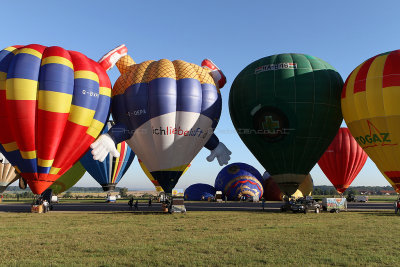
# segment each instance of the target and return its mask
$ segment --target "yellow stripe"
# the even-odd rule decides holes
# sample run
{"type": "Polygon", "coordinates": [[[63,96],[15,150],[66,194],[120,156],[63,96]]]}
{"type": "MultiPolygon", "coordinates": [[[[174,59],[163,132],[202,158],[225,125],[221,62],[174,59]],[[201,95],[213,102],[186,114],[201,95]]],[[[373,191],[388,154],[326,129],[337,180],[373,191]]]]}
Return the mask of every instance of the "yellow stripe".
{"type": "Polygon", "coordinates": [[[36,151],[20,151],[20,155],[21,153],[22,158],[27,159],[35,159],[36,157],[36,151]]]}
{"type": "Polygon", "coordinates": [[[159,170],[162,171],[182,171],[182,172],[186,170],[187,167],[190,163],[187,164],[175,167],[169,168],[170,169],[159,170]]]}
{"type": "Polygon", "coordinates": [[[44,58],[41,63],[41,66],[48,64],[59,64],[64,65],[72,69],[73,70],[74,68],[72,62],[66,58],[58,56],[50,56],[45,58],[44,58]]]}
{"type": "Polygon", "coordinates": [[[93,119],[95,112],[96,111],[92,110],[78,106],[75,105],[71,105],[70,115],[69,116],[68,120],[79,125],[87,127],[90,125],[93,119]]]}
{"type": "Polygon", "coordinates": [[[6,83],[7,73],[3,72],[0,72],[0,90],[6,90],[6,83]]]}
{"type": "Polygon", "coordinates": [[[20,53],[29,54],[39,58],[40,60],[42,57],[42,53],[41,53],[34,49],[30,48],[22,48],[21,50],[20,48],[16,54],[22,54],[20,53]]]}
{"type": "Polygon", "coordinates": [[[10,142],[12,143],[2,144],[2,145],[6,152],[9,152],[13,151],[18,150],[18,146],[16,142],[10,142]]]}
{"type": "Polygon", "coordinates": [[[6,98],[9,100],[37,100],[38,81],[31,80],[27,79],[17,78],[10,78],[12,79],[7,79],[6,84],[6,98]]]}
{"type": "Polygon", "coordinates": [[[46,160],[38,158],[38,166],[45,167],[51,167],[54,161],[54,159],[52,160],[46,160]]]}
{"type": "Polygon", "coordinates": [[[99,94],[106,96],[111,97],[111,88],[105,87],[100,87],[99,92],[99,94]]]}
{"type": "Polygon", "coordinates": [[[63,113],[69,113],[70,111],[72,99],[72,95],[64,93],[51,91],[41,90],[39,90],[39,98],[38,105],[39,109],[52,112],[63,113]]]}
{"type": "Polygon", "coordinates": [[[74,74],[74,79],[88,79],[96,81],[98,83],[99,83],[99,79],[97,74],[91,71],[75,71],[74,74]]]}
{"type": "Polygon", "coordinates": [[[21,173],[20,169],[16,166],[13,166],[18,173],[21,173]]]}
{"type": "Polygon", "coordinates": [[[15,54],[17,53],[18,49],[12,46],[5,48],[4,50],[11,52],[15,54]]]}
{"type": "Polygon", "coordinates": [[[97,138],[99,135],[105,124],[97,120],[93,119],[91,124],[86,133],[94,138],[97,138]]]}
{"type": "Polygon", "coordinates": [[[59,172],[61,168],[59,168],[51,167],[50,172],[49,170],[49,174],[58,174],[58,172],[59,172]]]}

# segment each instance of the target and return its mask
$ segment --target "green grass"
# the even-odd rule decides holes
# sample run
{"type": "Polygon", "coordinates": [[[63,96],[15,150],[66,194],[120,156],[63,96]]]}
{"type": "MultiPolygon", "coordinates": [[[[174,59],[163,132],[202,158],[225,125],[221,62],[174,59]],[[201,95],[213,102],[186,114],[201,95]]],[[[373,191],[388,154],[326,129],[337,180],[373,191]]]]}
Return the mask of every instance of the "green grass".
{"type": "Polygon", "coordinates": [[[398,234],[400,230],[399,217],[393,213],[375,212],[358,213],[354,212],[311,214],[274,213],[266,212],[189,212],[185,215],[179,214],[170,215],[166,214],[118,212],[91,213],[53,212],[45,214],[17,213],[0,213],[0,238],[1,242],[0,255],[0,266],[35,266],[39,265],[66,266],[227,266],[251,265],[256,266],[266,265],[273,266],[380,266],[385,265],[394,266],[398,264],[398,234]]]}

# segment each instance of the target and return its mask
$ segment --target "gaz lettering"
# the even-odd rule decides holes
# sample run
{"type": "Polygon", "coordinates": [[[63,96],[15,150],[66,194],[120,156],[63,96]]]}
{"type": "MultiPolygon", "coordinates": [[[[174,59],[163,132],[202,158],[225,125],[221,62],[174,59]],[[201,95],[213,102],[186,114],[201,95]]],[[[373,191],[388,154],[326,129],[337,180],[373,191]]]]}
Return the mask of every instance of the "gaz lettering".
{"type": "Polygon", "coordinates": [[[378,143],[391,142],[390,138],[389,133],[380,133],[378,134],[367,135],[363,136],[355,137],[356,141],[361,145],[367,144],[378,143]]]}

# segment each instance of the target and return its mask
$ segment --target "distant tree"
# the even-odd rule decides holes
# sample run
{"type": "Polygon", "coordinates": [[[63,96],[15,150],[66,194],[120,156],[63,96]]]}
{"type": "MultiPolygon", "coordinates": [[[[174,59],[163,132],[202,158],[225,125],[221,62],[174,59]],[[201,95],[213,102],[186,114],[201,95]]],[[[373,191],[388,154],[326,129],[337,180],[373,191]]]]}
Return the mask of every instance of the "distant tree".
{"type": "Polygon", "coordinates": [[[125,188],[120,188],[119,193],[121,197],[127,197],[128,196],[127,192],[128,194],[128,188],[124,187],[125,188]]]}
{"type": "Polygon", "coordinates": [[[69,192],[67,192],[62,196],[65,198],[72,198],[73,197],[71,192],[67,191],[69,192]]]}

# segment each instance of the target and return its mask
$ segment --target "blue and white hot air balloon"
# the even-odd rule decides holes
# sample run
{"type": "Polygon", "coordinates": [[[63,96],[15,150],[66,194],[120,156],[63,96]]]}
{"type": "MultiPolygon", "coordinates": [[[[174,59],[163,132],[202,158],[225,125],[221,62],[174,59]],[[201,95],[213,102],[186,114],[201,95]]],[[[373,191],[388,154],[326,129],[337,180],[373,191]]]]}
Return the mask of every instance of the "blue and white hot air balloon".
{"type": "Polygon", "coordinates": [[[218,139],[213,133],[219,121],[222,106],[221,95],[219,90],[226,82],[225,77],[219,69],[209,60],[204,60],[201,66],[180,60],[171,61],[164,59],[157,61],[150,60],[137,64],[125,52],[121,53],[122,46],[105,56],[104,61],[110,60],[115,62],[117,56],[122,56],[116,64],[121,74],[113,88],[112,115],[117,124],[106,135],[102,135],[96,142],[92,144],[94,158],[101,160],[107,152],[116,153],[113,145],[125,140],[140,159],[153,178],[157,180],[166,193],[170,193],[187,167],[200,150],[205,146],[212,152],[207,159],[211,161],[216,157],[221,165],[228,164],[230,152],[218,139]]]}

